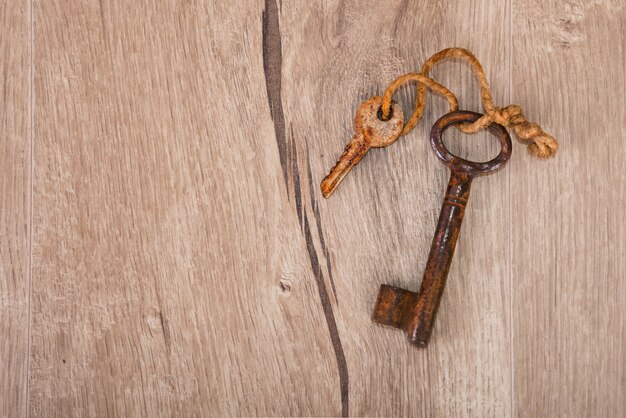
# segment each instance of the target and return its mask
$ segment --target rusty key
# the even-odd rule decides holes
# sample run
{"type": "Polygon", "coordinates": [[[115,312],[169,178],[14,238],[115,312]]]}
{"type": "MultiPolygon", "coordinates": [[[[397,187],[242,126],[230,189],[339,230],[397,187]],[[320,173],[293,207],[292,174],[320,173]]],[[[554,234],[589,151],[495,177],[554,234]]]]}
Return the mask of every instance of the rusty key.
{"type": "Polygon", "coordinates": [[[328,198],[333,192],[348,172],[360,162],[370,148],[386,147],[397,140],[404,125],[404,117],[401,107],[396,103],[392,101],[392,115],[386,122],[379,117],[382,96],[375,96],[363,102],[358,108],[354,122],[355,133],[351,140],[346,147],[343,153],[330,172],[321,183],[321,190],[324,197],[328,198]]]}
{"type": "Polygon", "coordinates": [[[491,124],[487,129],[500,140],[501,150],[498,156],[487,162],[473,162],[458,157],[450,153],[443,143],[442,134],[450,126],[463,123],[473,122],[479,119],[482,115],[478,113],[466,111],[456,111],[443,116],[433,126],[431,132],[431,144],[438,158],[451,169],[451,174],[419,293],[384,284],[380,288],[375,305],[372,320],[378,323],[402,329],[406,332],[410,343],[419,347],[425,347],[428,343],[454,252],[470,191],[471,183],[474,177],[491,174],[501,169],[510,158],[512,149],[511,139],[504,127],[497,124],[491,124]]]}

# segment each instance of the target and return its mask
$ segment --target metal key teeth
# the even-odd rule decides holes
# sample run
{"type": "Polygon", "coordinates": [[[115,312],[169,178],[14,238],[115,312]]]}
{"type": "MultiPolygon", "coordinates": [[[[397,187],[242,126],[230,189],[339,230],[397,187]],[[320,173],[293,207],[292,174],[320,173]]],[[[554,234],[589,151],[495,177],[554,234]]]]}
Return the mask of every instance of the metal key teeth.
{"type": "Polygon", "coordinates": [[[352,139],[346,146],[342,154],[333,167],[328,175],[323,181],[321,185],[322,194],[325,198],[329,197],[352,167],[358,164],[365,155],[369,149],[363,135],[355,135],[352,139]]]}

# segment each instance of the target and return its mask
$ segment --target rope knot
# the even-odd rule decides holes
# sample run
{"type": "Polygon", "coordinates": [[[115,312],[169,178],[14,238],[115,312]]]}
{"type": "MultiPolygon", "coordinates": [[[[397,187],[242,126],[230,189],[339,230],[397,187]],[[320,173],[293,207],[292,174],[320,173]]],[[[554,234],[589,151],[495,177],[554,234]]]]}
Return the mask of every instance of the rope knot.
{"type": "Polygon", "coordinates": [[[522,143],[528,145],[528,151],[533,155],[540,158],[547,158],[553,156],[558,148],[558,143],[553,137],[544,132],[538,124],[528,121],[524,115],[520,106],[516,105],[509,105],[502,108],[495,108],[487,113],[487,118],[490,122],[499,124],[503,126],[511,128],[522,143]]]}
{"type": "Polygon", "coordinates": [[[498,124],[505,126],[509,126],[516,123],[520,116],[522,116],[522,110],[520,106],[516,105],[511,105],[501,108],[496,107],[493,111],[488,113],[492,121],[498,124]]]}

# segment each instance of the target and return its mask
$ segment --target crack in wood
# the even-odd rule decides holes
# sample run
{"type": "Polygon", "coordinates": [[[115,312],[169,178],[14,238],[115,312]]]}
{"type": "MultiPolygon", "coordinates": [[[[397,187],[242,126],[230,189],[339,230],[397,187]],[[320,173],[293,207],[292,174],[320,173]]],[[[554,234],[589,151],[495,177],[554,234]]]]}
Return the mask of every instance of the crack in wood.
{"type": "MultiPolygon", "coordinates": [[[[293,181],[293,193],[298,219],[304,234],[309,258],[318,289],[319,295],[338,367],[342,416],[348,416],[349,410],[349,378],[346,360],[339,334],[331,301],[319,260],[313,241],[308,216],[303,208],[300,172],[298,168],[297,151],[292,127],[290,127],[290,140],[287,139],[285,118],[282,103],[282,86],[281,82],[282,72],[282,47],[279,20],[279,10],[275,0],[265,0],[265,8],[262,15],[263,63],[269,107],[274,127],[283,175],[289,198],[290,193],[289,182],[293,181]]],[[[327,248],[324,241],[318,207],[314,197],[311,169],[307,151],[308,183],[311,195],[310,200],[322,249],[327,261],[327,268],[334,298],[336,302],[336,292],[327,248]]]]}
{"type": "Polygon", "coordinates": [[[287,150],[287,143],[284,113],[282,105],[282,47],[279,18],[279,11],[275,0],[266,0],[264,10],[262,14],[262,35],[263,65],[269,106],[271,116],[274,126],[280,161],[283,172],[283,176],[286,184],[288,183],[287,150]]]}

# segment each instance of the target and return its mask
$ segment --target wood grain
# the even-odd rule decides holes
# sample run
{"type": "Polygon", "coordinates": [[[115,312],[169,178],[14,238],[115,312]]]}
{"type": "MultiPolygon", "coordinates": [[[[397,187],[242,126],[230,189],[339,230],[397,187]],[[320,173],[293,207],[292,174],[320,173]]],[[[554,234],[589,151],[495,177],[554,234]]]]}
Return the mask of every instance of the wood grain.
{"type": "MultiPolygon", "coordinates": [[[[322,1],[125,1],[15,0],[0,6],[1,81],[2,103],[0,173],[0,416],[20,417],[119,416],[448,416],[453,417],[626,416],[625,360],[626,188],[624,132],[626,116],[626,52],[621,35],[626,27],[626,9],[620,0],[574,1],[322,1]],[[516,104],[562,142],[558,156],[550,161],[535,160],[517,143],[510,163],[502,172],[475,181],[431,343],[426,351],[410,347],[403,333],[371,324],[370,317],[378,287],[383,283],[418,290],[449,173],[433,154],[427,139],[431,124],[447,110],[443,100],[430,97],[424,119],[412,133],[388,148],[372,150],[327,201],[322,198],[318,185],[350,139],[355,108],[403,72],[416,71],[428,56],[448,46],[468,47],[485,66],[497,105],[516,104]]],[[[433,76],[458,94],[463,109],[480,110],[477,84],[467,66],[453,61],[435,68],[433,76]]],[[[485,160],[499,151],[486,132],[469,137],[449,131],[446,143],[458,155],[485,160]]],[[[403,89],[396,97],[407,113],[414,99],[413,88],[403,89]]]]}
{"type": "Polygon", "coordinates": [[[0,231],[0,417],[17,417],[26,415],[28,392],[29,298],[31,177],[31,118],[30,63],[31,59],[30,24],[30,9],[27,1],[5,1],[0,6],[0,231]]]}
{"type": "Polygon", "coordinates": [[[307,254],[307,243],[299,228],[296,211],[286,194],[265,87],[262,57],[262,4],[190,2],[183,7],[174,2],[107,2],[78,5],[70,0],[39,3],[37,9],[36,130],[42,133],[37,145],[35,177],[35,228],[33,248],[33,317],[30,408],[33,415],[73,415],[148,416],[334,414],[339,401],[335,360],[324,320],[307,254]]]}
{"type": "Polygon", "coordinates": [[[515,410],[519,416],[597,416],[616,417],[626,415],[626,324],[624,317],[626,302],[626,222],[623,215],[626,204],[626,147],[623,137],[626,126],[626,103],[623,92],[626,85],[626,52],[623,37],[614,35],[626,30],[626,5],[621,1],[570,2],[516,1],[514,25],[514,61],[513,94],[524,106],[528,115],[541,120],[562,142],[558,157],[547,164],[537,165],[530,159],[519,160],[513,170],[528,175],[512,189],[512,205],[518,213],[514,221],[513,250],[516,261],[513,265],[515,372],[515,410]]]}

